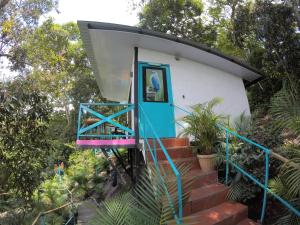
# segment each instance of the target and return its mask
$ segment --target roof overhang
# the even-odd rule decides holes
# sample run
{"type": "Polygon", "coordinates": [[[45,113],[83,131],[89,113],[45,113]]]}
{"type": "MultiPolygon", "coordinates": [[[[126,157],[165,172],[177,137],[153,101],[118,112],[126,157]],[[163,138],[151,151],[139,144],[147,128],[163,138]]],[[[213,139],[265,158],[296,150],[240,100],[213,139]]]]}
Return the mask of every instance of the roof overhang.
{"type": "Polygon", "coordinates": [[[182,39],[169,35],[139,28],[122,25],[98,22],[78,21],[80,32],[99,87],[102,94],[107,99],[120,102],[128,100],[131,79],[130,76],[134,55],[134,47],[139,47],[169,54],[179,57],[185,58],[214,67],[234,75],[242,78],[245,82],[246,86],[255,82],[261,78],[262,74],[254,68],[234,58],[224,55],[217,51],[194,42],[182,39]]]}

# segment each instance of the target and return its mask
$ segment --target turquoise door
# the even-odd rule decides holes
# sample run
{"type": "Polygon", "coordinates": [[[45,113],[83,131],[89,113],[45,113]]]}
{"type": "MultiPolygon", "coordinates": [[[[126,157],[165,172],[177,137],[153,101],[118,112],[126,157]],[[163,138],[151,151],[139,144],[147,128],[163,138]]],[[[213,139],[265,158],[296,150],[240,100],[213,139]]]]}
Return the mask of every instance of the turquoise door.
{"type": "Polygon", "coordinates": [[[170,69],[169,65],[152,64],[143,62],[139,62],[139,68],[138,72],[139,80],[138,84],[139,104],[142,108],[139,110],[140,122],[140,136],[149,138],[154,137],[154,130],[160,138],[166,138],[175,137],[174,110],[172,106],[173,102],[172,88],[171,81],[170,69]],[[150,127],[149,122],[151,123],[153,129],[150,127]]]}

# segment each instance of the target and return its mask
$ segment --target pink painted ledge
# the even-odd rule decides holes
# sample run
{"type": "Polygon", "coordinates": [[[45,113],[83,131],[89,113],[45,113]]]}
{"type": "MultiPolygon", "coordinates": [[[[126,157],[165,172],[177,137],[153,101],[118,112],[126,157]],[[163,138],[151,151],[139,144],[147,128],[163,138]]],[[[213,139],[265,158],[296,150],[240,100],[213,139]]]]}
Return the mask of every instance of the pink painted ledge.
{"type": "Polygon", "coordinates": [[[107,146],[128,145],[134,145],[135,143],[135,139],[116,139],[112,140],[77,140],[76,143],[77,145],[84,146],[107,146]]]}

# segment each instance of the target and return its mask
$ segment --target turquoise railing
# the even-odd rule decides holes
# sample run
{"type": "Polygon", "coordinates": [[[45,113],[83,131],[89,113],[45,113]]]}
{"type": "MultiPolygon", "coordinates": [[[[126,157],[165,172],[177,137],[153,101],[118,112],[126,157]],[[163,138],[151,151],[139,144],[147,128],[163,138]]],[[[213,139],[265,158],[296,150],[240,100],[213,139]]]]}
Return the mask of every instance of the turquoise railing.
{"type": "Polygon", "coordinates": [[[134,130],[128,127],[128,119],[130,116],[127,115],[135,108],[133,104],[107,103],[81,103],[79,109],[78,121],[77,132],[77,141],[81,138],[87,139],[88,138],[114,139],[122,138],[131,137],[135,136],[134,130]],[[117,128],[120,131],[115,132],[117,128]],[[109,115],[103,115],[107,113],[109,115]]]}
{"type": "MultiPolygon", "coordinates": [[[[174,216],[174,220],[175,218],[177,224],[181,224],[182,222],[183,211],[182,206],[182,190],[181,175],[177,169],[175,165],[159,137],[155,131],[152,124],[150,120],[141,106],[139,106],[140,115],[139,119],[143,121],[143,123],[139,123],[140,125],[139,130],[140,128],[142,134],[149,134],[149,130],[152,134],[151,143],[149,143],[149,139],[146,137],[140,137],[144,139],[145,147],[147,147],[149,151],[154,164],[155,168],[159,175],[165,185],[164,188],[169,204],[173,211],[174,216]],[[177,185],[178,207],[178,214],[176,211],[174,205],[175,205],[173,200],[170,195],[167,188],[166,183],[163,177],[165,176],[165,172],[160,170],[158,163],[157,152],[157,145],[158,145],[165,156],[176,178],[177,185]]],[[[146,152],[146,156],[147,158],[147,154],[146,152]]]]}
{"type": "MultiPolygon", "coordinates": [[[[269,164],[271,151],[267,148],[257,143],[226,128],[219,124],[217,125],[221,130],[225,131],[226,153],[226,170],[225,181],[226,185],[228,184],[229,174],[229,165],[232,165],[235,169],[255,183],[257,185],[263,189],[264,193],[263,197],[261,213],[260,222],[263,223],[265,215],[267,202],[267,194],[271,194],[271,195],[285,206],[285,207],[296,215],[300,217],[300,211],[287,201],[282,198],[269,189],[268,185],[269,179],[269,164]],[[263,183],[259,181],[256,177],[246,171],[234,162],[230,160],[229,145],[230,135],[246,142],[256,147],[261,150],[264,154],[265,168],[264,179],[263,183]]],[[[188,114],[193,114],[185,109],[177,105],[173,104],[173,107],[178,109],[188,114]]],[[[175,121],[178,125],[184,127],[177,121],[175,121]]]]}

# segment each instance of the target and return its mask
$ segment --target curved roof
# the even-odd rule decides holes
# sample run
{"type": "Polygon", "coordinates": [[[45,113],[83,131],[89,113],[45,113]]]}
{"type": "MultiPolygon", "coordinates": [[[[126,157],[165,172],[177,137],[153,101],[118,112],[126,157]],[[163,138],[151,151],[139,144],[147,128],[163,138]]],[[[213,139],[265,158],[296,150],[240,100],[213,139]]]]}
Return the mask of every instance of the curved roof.
{"type": "Polygon", "coordinates": [[[261,79],[262,74],[254,68],[235,58],[227,56],[215,50],[195,42],[186,40],[169,35],[140,28],[116,24],[98,22],[82,21],[78,21],[80,32],[89,58],[91,62],[96,79],[101,92],[104,97],[110,100],[117,101],[127,101],[130,87],[130,73],[132,70],[132,65],[134,53],[134,47],[138,47],[157,51],[192,60],[201,63],[209,65],[242,78],[245,82],[247,86],[261,79]]]}

